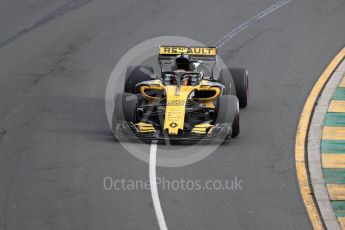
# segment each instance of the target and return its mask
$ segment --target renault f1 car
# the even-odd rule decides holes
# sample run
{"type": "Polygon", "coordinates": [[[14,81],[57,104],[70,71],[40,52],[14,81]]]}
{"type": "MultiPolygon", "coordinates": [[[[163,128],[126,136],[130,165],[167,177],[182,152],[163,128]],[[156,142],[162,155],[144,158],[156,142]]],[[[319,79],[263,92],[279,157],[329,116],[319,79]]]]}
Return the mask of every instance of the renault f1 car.
{"type": "Polygon", "coordinates": [[[191,47],[169,46],[160,46],[158,59],[161,70],[159,75],[153,74],[153,68],[149,66],[131,66],[127,69],[124,93],[118,93],[115,97],[115,103],[112,121],[112,128],[116,137],[122,136],[133,137],[145,140],[196,140],[233,137],[238,136],[240,131],[239,114],[239,108],[247,107],[248,99],[248,73],[246,69],[238,68],[224,68],[216,73],[217,47],[191,47]]]}

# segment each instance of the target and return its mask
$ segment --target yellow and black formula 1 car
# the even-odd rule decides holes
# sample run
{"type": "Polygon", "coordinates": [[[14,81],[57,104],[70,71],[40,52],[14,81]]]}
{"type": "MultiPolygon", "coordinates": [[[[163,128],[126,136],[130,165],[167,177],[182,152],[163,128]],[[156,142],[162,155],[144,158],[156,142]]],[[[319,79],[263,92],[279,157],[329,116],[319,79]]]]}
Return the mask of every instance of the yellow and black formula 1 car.
{"type": "Polygon", "coordinates": [[[246,107],[248,100],[248,74],[246,70],[241,68],[220,69],[217,74],[216,59],[217,47],[193,47],[159,46],[159,62],[162,72],[158,75],[153,74],[153,68],[148,66],[128,67],[127,72],[124,93],[118,93],[115,97],[115,103],[112,124],[114,134],[118,137],[124,135],[130,137],[136,137],[143,140],[162,140],[166,139],[173,140],[194,140],[235,137],[240,133],[239,114],[239,108],[246,107]]]}

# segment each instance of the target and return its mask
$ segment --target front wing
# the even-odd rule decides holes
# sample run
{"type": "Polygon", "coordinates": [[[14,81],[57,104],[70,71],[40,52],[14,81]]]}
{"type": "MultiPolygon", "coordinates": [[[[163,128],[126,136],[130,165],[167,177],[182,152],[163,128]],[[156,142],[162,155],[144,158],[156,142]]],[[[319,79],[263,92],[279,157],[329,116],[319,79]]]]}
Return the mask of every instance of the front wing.
{"type": "Polygon", "coordinates": [[[161,132],[158,130],[153,133],[139,133],[136,128],[134,124],[130,122],[120,122],[117,126],[115,130],[115,136],[120,139],[124,138],[146,140],[169,140],[173,141],[176,140],[197,141],[204,140],[225,139],[231,135],[232,129],[231,130],[232,124],[222,123],[224,124],[216,124],[212,130],[212,132],[208,132],[205,134],[195,134],[188,130],[184,131],[184,133],[180,135],[168,135],[167,133],[161,132]]]}

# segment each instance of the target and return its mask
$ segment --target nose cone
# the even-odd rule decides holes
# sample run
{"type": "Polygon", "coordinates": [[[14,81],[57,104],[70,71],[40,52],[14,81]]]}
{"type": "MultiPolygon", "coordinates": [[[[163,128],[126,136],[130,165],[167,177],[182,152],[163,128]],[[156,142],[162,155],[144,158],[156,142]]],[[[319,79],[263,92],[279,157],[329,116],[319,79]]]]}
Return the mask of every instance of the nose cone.
{"type": "Polygon", "coordinates": [[[171,135],[178,135],[178,130],[183,130],[184,126],[184,122],[186,109],[186,103],[189,95],[191,91],[191,87],[187,86],[178,87],[176,86],[167,86],[166,89],[166,100],[167,100],[166,104],[165,117],[164,126],[164,130],[167,130],[168,134],[171,135]]]}

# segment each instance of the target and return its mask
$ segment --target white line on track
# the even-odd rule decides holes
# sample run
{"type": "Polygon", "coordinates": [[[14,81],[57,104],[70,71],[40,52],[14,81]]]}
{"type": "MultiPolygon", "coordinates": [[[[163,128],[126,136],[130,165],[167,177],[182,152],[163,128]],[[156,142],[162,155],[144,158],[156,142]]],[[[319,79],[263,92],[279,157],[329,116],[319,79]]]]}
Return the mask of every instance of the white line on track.
{"type": "Polygon", "coordinates": [[[153,141],[151,144],[150,149],[149,171],[150,184],[151,194],[153,202],[154,207],[158,221],[160,229],[163,230],[167,230],[166,222],[165,221],[160,202],[159,197],[156,179],[156,163],[157,145],[157,141],[153,141]]]}
{"type": "MultiPolygon", "coordinates": [[[[165,221],[160,202],[156,180],[156,162],[157,146],[157,142],[153,141],[151,144],[150,150],[149,173],[151,194],[156,214],[160,228],[160,230],[167,230],[166,222],[165,221]]],[[[221,38],[216,44],[217,47],[221,47],[238,34],[262,18],[290,2],[291,0],[283,0],[278,2],[270,7],[254,16],[231,31],[221,38]]]]}
{"type": "Polygon", "coordinates": [[[240,25],[221,38],[216,44],[217,47],[221,47],[222,46],[242,31],[249,27],[249,26],[253,24],[262,18],[276,10],[290,2],[292,0],[283,0],[281,1],[280,1],[263,11],[259,13],[245,22],[240,25]]]}

